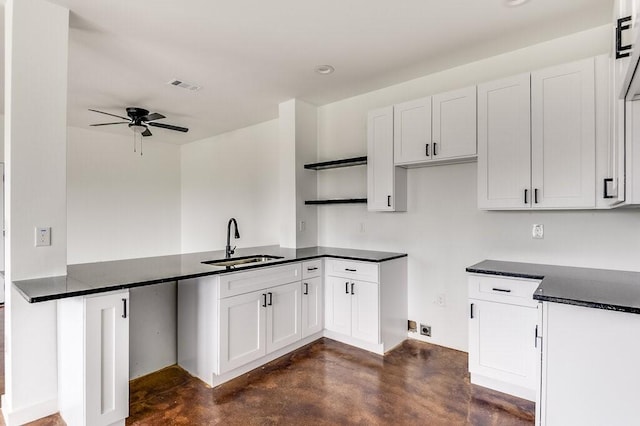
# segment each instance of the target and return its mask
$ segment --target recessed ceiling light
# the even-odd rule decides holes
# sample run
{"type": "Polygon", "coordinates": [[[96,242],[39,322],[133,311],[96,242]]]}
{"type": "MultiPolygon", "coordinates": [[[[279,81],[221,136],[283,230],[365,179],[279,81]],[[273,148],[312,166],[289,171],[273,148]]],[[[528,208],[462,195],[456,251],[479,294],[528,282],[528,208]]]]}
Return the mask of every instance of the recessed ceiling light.
{"type": "Polygon", "coordinates": [[[514,7],[522,5],[528,2],[530,0],[505,0],[505,5],[507,6],[514,7]]]}
{"type": "Polygon", "coordinates": [[[315,68],[315,71],[320,74],[325,75],[332,74],[335,70],[336,69],[332,66],[330,65],[320,65],[315,68]]]}

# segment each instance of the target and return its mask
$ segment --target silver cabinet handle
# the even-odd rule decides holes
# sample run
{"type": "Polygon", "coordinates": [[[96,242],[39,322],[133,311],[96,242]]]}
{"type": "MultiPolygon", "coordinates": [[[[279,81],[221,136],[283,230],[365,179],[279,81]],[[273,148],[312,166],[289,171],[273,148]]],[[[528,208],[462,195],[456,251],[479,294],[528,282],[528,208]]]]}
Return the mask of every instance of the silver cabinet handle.
{"type": "Polygon", "coordinates": [[[308,283],[304,282],[306,283],[303,283],[305,287],[303,294],[306,295],[310,294],[308,292],[308,283]]]}
{"type": "Polygon", "coordinates": [[[126,298],[122,298],[123,306],[123,311],[122,318],[127,318],[127,300],[126,298]]]}

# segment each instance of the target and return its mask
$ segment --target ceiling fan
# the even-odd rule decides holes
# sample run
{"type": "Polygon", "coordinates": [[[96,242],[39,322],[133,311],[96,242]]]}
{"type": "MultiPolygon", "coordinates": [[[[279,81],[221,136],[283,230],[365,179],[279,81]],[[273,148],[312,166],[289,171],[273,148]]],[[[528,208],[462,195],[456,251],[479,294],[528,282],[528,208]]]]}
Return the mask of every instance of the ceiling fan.
{"type": "Polygon", "coordinates": [[[126,121],[92,124],[89,126],[99,126],[119,124],[128,124],[128,127],[134,132],[146,137],[152,136],[149,126],[184,132],[188,132],[188,128],[178,126],[155,122],[155,120],[166,118],[164,115],[157,113],[149,113],[149,111],[145,109],[136,107],[127,107],[126,110],[128,117],[125,117],[109,113],[93,109],[88,110],[110,116],[119,118],[126,121]]]}

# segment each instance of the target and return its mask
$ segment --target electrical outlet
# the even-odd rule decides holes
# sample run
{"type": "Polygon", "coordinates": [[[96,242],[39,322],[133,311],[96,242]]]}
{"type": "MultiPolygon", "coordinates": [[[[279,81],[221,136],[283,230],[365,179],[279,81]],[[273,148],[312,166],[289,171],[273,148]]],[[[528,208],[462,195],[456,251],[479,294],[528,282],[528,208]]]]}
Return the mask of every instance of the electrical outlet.
{"type": "Polygon", "coordinates": [[[299,232],[304,232],[306,229],[306,223],[304,221],[300,221],[299,223],[299,227],[298,227],[299,232]]]}
{"type": "Polygon", "coordinates": [[[441,293],[437,295],[437,297],[436,304],[441,307],[445,307],[446,305],[446,295],[443,293],[441,293]]]}
{"type": "Polygon", "coordinates": [[[361,233],[365,233],[366,231],[365,223],[363,222],[361,222],[360,225],[360,231],[361,233]]]}
{"type": "Polygon", "coordinates": [[[413,332],[417,332],[417,325],[416,321],[408,320],[408,331],[413,332]]]}
{"type": "Polygon", "coordinates": [[[35,227],[35,247],[46,246],[51,246],[51,227],[35,227]]]}
{"type": "Polygon", "coordinates": [[[532,227],[532,238],[537,239],[543,239],[544,237],[544,228],[542,224],[534,224],[532,227]]]}
{"type": "Polygon", "coordinates": [[[431,335],[431,326],[423,324],[420,324],[420,334],[425,336],[430,337],[431,335]]]}

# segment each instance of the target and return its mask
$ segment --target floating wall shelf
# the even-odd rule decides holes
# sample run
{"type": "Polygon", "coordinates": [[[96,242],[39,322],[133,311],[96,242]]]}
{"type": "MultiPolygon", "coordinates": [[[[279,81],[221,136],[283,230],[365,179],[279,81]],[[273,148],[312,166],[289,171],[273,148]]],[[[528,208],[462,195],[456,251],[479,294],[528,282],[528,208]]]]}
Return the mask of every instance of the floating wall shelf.
{"type": "Polygon", "coordinates": [[[367,203],[367,198],[354,198],[352,199],[337,199],[315,200],[309,200],[305,201],[305,205],[315,205],[338,204],[362,204],[367,203]]]}
{"type": "Polygon", "coordinates": [[[363,165],[367,164],[367,156],[357,157],[330,161],[308,164],[304,165],[304,169],[317,170],[321,170],[337,168],[354,166],[363,165]]]}
{"type": "MultiPolygon", "coordinates": [[[[322,170],[339,168],[363,165],[367,165],[367,156],[362,156],[350,158],[307,164],[303,165],[305,169],[314,170],[322,170]]],[[[349,199],[335,199],[313,200],[306,200],[304,205],[317,205],[340,204],[367,204],[367,198],[351,198],[349,199]]]]}

